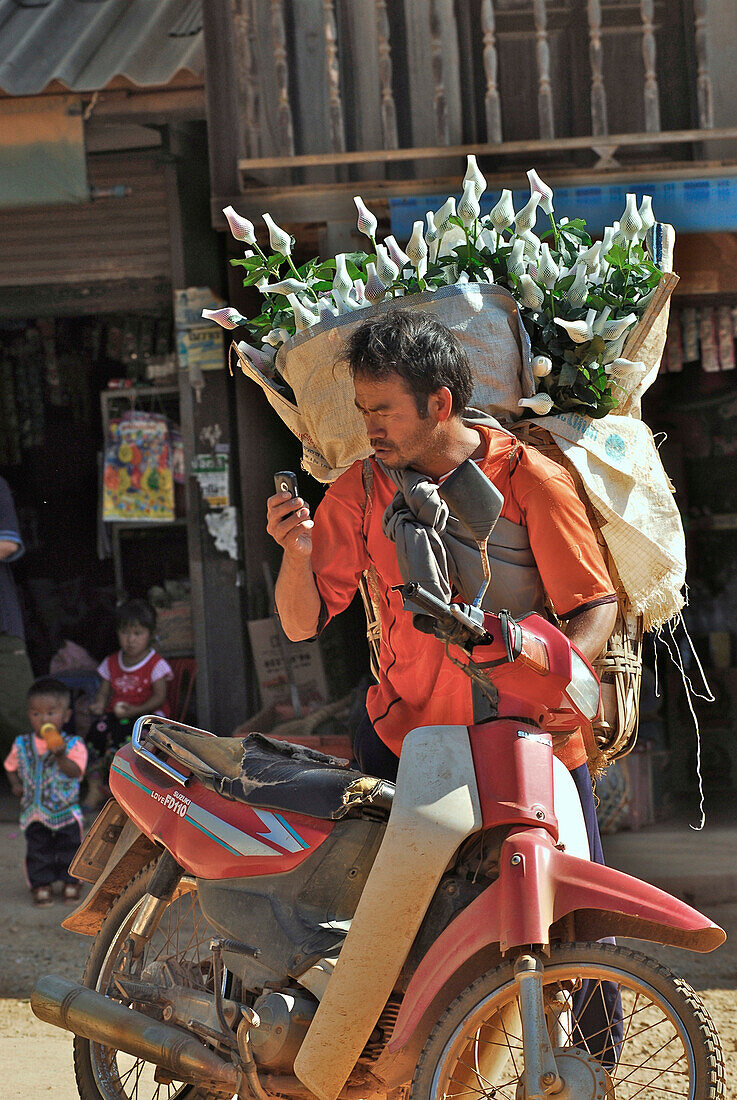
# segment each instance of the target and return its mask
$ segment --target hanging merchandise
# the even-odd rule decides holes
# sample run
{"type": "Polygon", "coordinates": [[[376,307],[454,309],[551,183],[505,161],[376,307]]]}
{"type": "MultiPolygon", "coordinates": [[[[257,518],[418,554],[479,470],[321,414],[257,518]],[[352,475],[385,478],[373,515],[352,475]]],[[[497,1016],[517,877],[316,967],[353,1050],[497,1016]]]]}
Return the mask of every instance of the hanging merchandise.
{"type": "Polygon", "coordinates": [[[735,369],[734,338],[732,311],[728,305],[718,307],[717,316],[718,346],[720,367],[722,371],[735,369]]]}
{"type": "Polygon", "coordinates": [[[710,308],[702,308],[699,312],[699,336],[701,348],[701,361],[702,369],[708,373],[718,372],[720,368],[717,343],[714,310],[710,308]]]}
{"type": "Polygon", "coordinates": [[[103,521],[174,521],[174,489],[171,462],[171,449],[167,418],[160,414],[139,412],[134,410],[111,422],[105,452],[103,500],[103,521]]]}

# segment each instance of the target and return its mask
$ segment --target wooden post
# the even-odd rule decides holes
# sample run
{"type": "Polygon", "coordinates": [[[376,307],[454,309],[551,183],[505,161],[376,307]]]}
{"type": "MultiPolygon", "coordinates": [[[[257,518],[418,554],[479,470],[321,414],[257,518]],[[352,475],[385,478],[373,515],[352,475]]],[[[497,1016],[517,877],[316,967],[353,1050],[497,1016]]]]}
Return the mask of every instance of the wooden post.
{"type": "Polygon", "coordinates": [[[538,76],[538,109],[540,138],[551,140],[554,136],[554,118],[553,113],[552,90],[550,76],[550,56],[547,27],[547,13],[545,0],[534,0],[533,10],[536,36],[536,49],[538,76]]]}
{"type": "Polygon", "coordinates": [[[293,155],[295,151],[292,115],[289,99],[289,71],[285,29],[283,0],[271,0],[271,24],[273,40],[274,59],[278,96],[279,145],[283,155],[293,155]]]}
{"type": "Polygon", "coordinates": [[[329,104],[330,136],[330,149],[335,152],[345,151],[345,136],[343,110],[340,83],[339,55],[334,0],[323,0],[325,43],[325,62],[329,104]]]}
{"type": "Polygon", "coordinates": [[[713,94],[708,55],[708,33],[707,0],[694,0],[694,18],[695,44],[697,64],[697,95],[699,126],[704,129],[712,129],[714,124],[713,107],[713,94]]]}
{"type": "Polygon", "coordinates": [[[587,14],[589,29],[589,52],[591,71],[591,113],[592,135],[596,136],[608,134],[608,128],[606,93],[603,77],[602,48],[601,34],[602,20],[600,0],[588,0],[587,7],[587,14]]]}
{"type": "Polygon", "coordinates": [[[656,132],[660,130],[659,92],[656,65],[656,50],[654,16],[654,0],[641,0],[640,8],[643,27],[642,49],[645,74],[644,93],[645,127],[648,132],[656,132]]]}
{"type": "Polygon", "coordinates": [[[239,98],[242,105],[241,144],[244,154],[248,158],[261,156],[260,128],[258,124],[259,107],[258,66],[254,23],[253,19],[252,0],[232,0],[232,11],[233,29],[236,46],[236,67],[239,98]]]}
{"type": "Polygon", "coordinates": [[[384,149],[394,149],[398,147],[398,139],[396,109],[393,92],[392,79],[392,60],[389,25],[386,0],[375,0],[376,14],[376,24],[378,43],[378,70],[380,86],[382,131],[384,149]]]}
{"type": "Polygon", "coordinates": [[[431,63],[434,85],[434,111],[436,139],[439,145],[449,145],[448,117],[444,77],[443,44],[442,37],[441,18],[438,8],[437,0],[430,0],[429,13],[431,48],[431,63]]]}
{"type": "Polygon", "coordinates": [[[487,143],[502,143],[502,133],[501,104],[497,80],[498,61],[497,57],[495,19],[493,0],[482,0],[481,19],[483,38],[483,60],[486,83],[485,103],[487,143]]]}

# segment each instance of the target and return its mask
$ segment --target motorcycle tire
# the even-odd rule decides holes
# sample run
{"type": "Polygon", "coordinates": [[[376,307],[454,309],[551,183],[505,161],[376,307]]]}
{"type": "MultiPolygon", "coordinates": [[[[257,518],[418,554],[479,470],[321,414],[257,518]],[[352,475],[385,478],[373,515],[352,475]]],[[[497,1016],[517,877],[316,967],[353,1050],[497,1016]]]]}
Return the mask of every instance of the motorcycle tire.
{"type": "MultiPolygon", "coordinates": [[[[79,1037],[74,1038],[74,1065],[80,1100],[222,1100],[226,1094],[176,1082],[169,1084],[154,1080],[155,1066],[113,1048],[79,1037]]],[[[208,941],[215,934],[198,905],[196,885],[193,880],[182,879],[144,950],[144,966],[154,960],[171,956],[206,973],[209,955],[208,941]]],[[[132,880],[114,902],[92,945],[82,981],[84,985],[107,995],[111,987],[111,975],[123,951],[130,926],[156,866],[154,860],[132,880]]]]}
{"type": "MultiPolygon", "coordinates": [[[[725,1093],[724,1061],[718,1034],[704,1005],[688,984],[656,961],[639,952],[605,943],[573,943],[552,948],[544,964],[544,991],[549,1033],[560,1073],[577,1099],[660,1100],[669,1095],[675,1100],[723,1100],[725,1093]],[[611,997],[607,1003],[606,983],[614,983],[614,1002],[620,994],[621,1030],[613,1039],[611,997]],[[603,1007],[602,1025],[595,1031],[582,1018],[595,1006],[603,1007]],[[585,1004],[577,1018],[575,991],[586,979],[585,1004]],[[565,1015],[554,1017],[552,1006],[565,998],[565,1015]]],[[[521,1032],[513,965],[510,961],[478,978],[457,997],[430,1033],[415,1070],[408,1100],[441,1100],[445,1098],[494,1096],[495,1100],[512,1100],[524,1094],[521,1032]]]]}

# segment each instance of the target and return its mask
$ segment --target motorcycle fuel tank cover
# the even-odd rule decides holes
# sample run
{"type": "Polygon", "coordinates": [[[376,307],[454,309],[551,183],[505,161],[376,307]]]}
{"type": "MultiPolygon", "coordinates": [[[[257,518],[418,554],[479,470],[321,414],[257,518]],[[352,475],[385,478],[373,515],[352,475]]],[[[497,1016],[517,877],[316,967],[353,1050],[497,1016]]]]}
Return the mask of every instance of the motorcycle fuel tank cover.
{"type": "Polygon", "coordinates": [[[193,779],[185,787],[172,782],[154,767],[137,757],[129,744],[118,752],[111,767],[110,786],[114,797],[147,836],[163,844],[189,873],[210,879],[270,874],[288,871],[300,864],[332,831],[334,823],[291,812],[281,813],[225,800],[193,779]]]}

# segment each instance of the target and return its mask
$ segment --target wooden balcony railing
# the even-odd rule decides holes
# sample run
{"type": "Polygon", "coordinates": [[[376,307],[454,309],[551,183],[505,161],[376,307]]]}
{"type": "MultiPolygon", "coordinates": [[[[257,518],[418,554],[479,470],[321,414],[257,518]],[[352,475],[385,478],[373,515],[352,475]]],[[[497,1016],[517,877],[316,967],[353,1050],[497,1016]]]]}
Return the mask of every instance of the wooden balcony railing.
{"type": "MultiPolygon", "coordinates": [[[[711,143],[737,140],[737,128],[714,127],[712,63],[708,51],[709,0],[230,0],[232,43],[236,73],[236,155],[241,189],[338,185],[359,181],[426,182],[456,168],[446,163],[470,149],[487,157],[493,171],[536,162],[548,171],[577,169],[585,174],[613,168],[706,162],[711,143]]],[[[208,123],[217,146],[217,118],[208,123]]],[[[207,71],[209,85],[219,76],[207,71]]]]}

